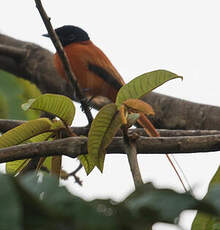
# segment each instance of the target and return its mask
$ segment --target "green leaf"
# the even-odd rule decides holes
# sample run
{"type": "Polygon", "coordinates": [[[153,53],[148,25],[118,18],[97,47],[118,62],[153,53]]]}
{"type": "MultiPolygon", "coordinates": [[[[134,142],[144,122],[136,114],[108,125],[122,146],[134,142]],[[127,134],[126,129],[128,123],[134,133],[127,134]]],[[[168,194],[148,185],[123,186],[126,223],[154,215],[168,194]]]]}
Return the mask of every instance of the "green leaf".
{"type": "MultiPolygon", "coordinates": [[[[220,186],[213,188],[212,193],[209,199],[200,201],[195,198],[189,193],[179,193],[174,191],[170,189],[159,189],[155,188],[152,184],[148,183],[138,187],[131,195],[129,195],[121,205],[127,209],[131,216],[128,220],[128,225],[131,226],[135,224],[135,229],[144,229],[144,226],[148,225],[149,229],[155,222],[164,222],[174,224],[178,224],[178,219],[182,211],[187,210],[199,210],[207,213],[211,216],[220,216],[220,207],[219,196],[220,186]]],[[[202,230],[209,229],[201,227],[202,230]]]]}
{"type": "Polygon", "coordinates": [[[5,95],[1,92],[0,93],[0,119],[7,119],[9,114],[8,113],[8,108],[9,110],[8,106],[7,99],[5,95]]]}
{"type": "Polygon", "coordinates": [[[91,230],[99,230],[108,229],[106,230],[118,229],[116,223],[117,219],[115,215],[105,215],[107,210],[102,202],[97,202],[95,206],[93,202],[87,202],[82,199],[71,194],[66,188],[62,186],[58,186],[58,180],[54,177],[45,174],[42,179],[40,183],[36,184],[36,178],[30,174],[20,178],[20,182],[23,188],[29,192],[33,197],[41,195],[42,199],[42,205],[48,210],[57,218],[52,221],[54,222],[56,220],[60,224],[63,219],[68,226],[72,226],[66,229],[77,229],[82,230],[86,229],[91,230]],[[99,210],[101,205],[104,210],[99,210]],[[42,197],[42,191],[44,195],[42,197]]]}
{"type": "Polygon", "coordinates": [[[11,146],[20,144],[29,139],[33,137],[49,130],[52,124],[52,123],[49,119],[45,118],[42,118],[38,119],[26,122],[12,129],[0,136],[0,148],[9,147],[11,146]]]}
{"type": "Polygon", "coordinates": [[[23,104],[22,107],[24,110],[31,109],[38,110],[53,114],[54,115],[58,117],[64,122],[68,125],[71,125],[75,114],[75,107],[70,98],[67,97],[62,95],[52,94],[45,94],[38,97],[39,98],[29,100],[28,103],[23,104]]]}
{"type": "Polygon", "coordinates": [[[27,103],[22,104],[21,106],[24,111],[27,111],[31,106],[36,99],[32,98],[33,99],[29,99],[27,103]]]}
{"type": "Polygon", "coordinates": [[[199,202],[189,194],[187,193],[184,194],[178,193],[169,189],[156,189],[150,184],[146,184],[141,186],[132,194],[125,200],[125,206],[131,211],[132,215],[139,219],[143,219],[149,223],[161,222],[174,223],[179,216],[182,211],[188,209],[194,209],[199,206],[199,202]]]}
{"type": "Polygon", "coordinates": [[[5,230],[22,230],[23,212],[23,208],[18,194],[16,188],[14,184],[14,178],[4,175],[0,174],[0,182],[1,186],[0,193],[0,202],[1,206],[0,211],[0,229],[5,230]]]}
{"type": "MultiPolygon", "coordinates": [[[[192,230],[211,230],[215,229],[217,230],[219,228],[215,228],[216,224],[219,224],[220,222],[220,218],[215,217],[211,215],[198,211],[196,216],[192,224],[192,230]]],[[[205,197],[204,200],[212,200],[212,195],[209,193],[210,191],[215,185],[220,184],[220,166],[210,182],[208,192],[205,197]]],[[[216,204],[218,201],[219,209],[220,211],[219,196],[220,198],[220,192],[219,190],[218,197],[219,198],[214,198],[216,199],[216,204]]],[[[215,204],[215,200],[213,201],[215,204]]]]}
{"type": "Polygon", "coordinates": [[[220,184],[220,167],[219,167],[216,172],[212,179],[211,179],[208,190],[210,190],[212,186],[215,186],[216,184],[220,184]]]}
{"type": "MultiPolygon", "coordinates": [[[[214,213],[213,214],[217,213],[217,214],[220,218],[220,198],[219,200],[220,194],[220,183],[218,184],[212,185],[209,190],[207,194],[203,200],[203,201],[212,205],[214,209],[214,213]]],[[[220,220],[220,219],[219,219],[218,224],[220,220]]]]}
{"type": "Polygon", "coordinates": [[[11,174],[15,175],[15,174],[26,166],[30,159],[26,159],[24,160],[19,160],[8,162],[6,164],[6,172],[7,174],[11,174]]]}
{"type": "Polygon", "coordinates": [[[86,154],[87,155],[81,154],[83,155],[80,155],[77,157],[79,161],[80,161],[83,166],[85,170],[87,175],[89,175],[91,171],[92,171],[95,166],[93,159],[91,159],[90,155],[86,154]]]}
{"type": "Polygon", "coordinates": [[[140,98],[145,95],[145,94],[150,92],[154,89],[166,82],[172,79],[179,78],[183,78],[171,72],[164,70],[157,70],[152,72],[146,73],[138,77],[137,77],[122,87],[119,91],[117,95],[116,101],[116,105],[119,107],[125,100],[132,98],[140,98]]]}
{"type": "MultiPolygon", "coordinates": [[[[23,169],[27,164],[30,161],[26,159],[24,160],[20,160],[8,162],[6,164],[6,173],[13,174],[17,173],[19,168],[19,171],[23,169]]],[[[30,143],[39,142],[47,140],[51,135],[51,132],[47,132],[33,137],[26,142],[30,143]]],[[[47,167],[49,171],[51,168],[51,157],[48,157],[43,164],[46,168],[47,167]]]]}
{"type": "Polygon", "coordinates": [[[104,163],[105,153],[107,146],[111,143],[112,139],[122,124],[120,115],[115,104],[108,104],[101,109],[93,121],[88,135],[88,153],[89,159],[92,159],[94,164],[98,167],[101,172],[103,171],[103,167],[104,163]]]}
{"type": "MultiPolygon", "coordinates": [[[[0,87],[1,97],[4,97],[7,104],[7,107],[5,111],[3,111],[3,114],[8,113],[8,119],[13,119],[26,120],[35,119],[39,116],[39,112],[33,111],[25,112],[20,108],[21,104],[28,100],[30,98],[36,97],[40,95],[40,92],[34,84],[32,84],[28,81],[17,77],[7,72],[1,71],[0,69],[0,87]]],[[[2,111],[0,111],[0,118],[2,114],[2,111]]]]}
{"type": "MultiPolygon", "coordinates": [[[[140,230],[151,229],[152,225],[157,222],[177,223],[177,219],[183,210],[196,209],[206,211],[211,214],[220,214],[219,193],[220,185],[216,185],[210,188],[210,195],[208,199],[203,201],[198,200],[188,193],[179,193],[169,189],[157,189],[151,184],[145,184],[140,186],[121,203],[117,203],[110,200],[96,200],[89,202],[73,195],[64,186],[58,186],[58,179],[45,174],[39,179],[35,173],[25,175],[17,178],[6,175],[0,175],[0,182],[1,186],[0,195],[0,201],[1,205],[0,214],[0,229],[9,230],[19,230],[23,229],[44,230],[50,229],[55,230],[65,229],[90,230],[110,230],[115,229],[122,230],[126,229],[131,230],[140,230]]],[[[217,230],[220,224],[216,222],[212,227],[212,230],[217,230]]]]}
{"type": "MultiPolygon", "coordinates": [[[[21,170],[27,165],[28,161],[24,160],[16,160],[18,161],[7,162],[6,165],[6,173],[13,174],[14,174],[21,170]]],[[[51,137],[52,132],[45,132],[47,133],[42,133],[38,135],[31,138],[27,141],[25,142],[32,143],[41,142],[47,140],[51,137]]],[[[52,123],[51,121],[51,125],[50,129],[52,130],[55,129],[64,128],[63,122],[59,120],[60,121],[56,121],[56,120],[52,123]]],[[[51,168],[51,161],[52,157],[47,157],[44,162],[43,164],[50,172],[51,168]]]]}
{"type": "MultiPolygon", "coordinates": [[[[60,229],[55,227],[58,223],[58,218],[55,213],[53,209],[49,209],[51,208],[45,206],[40,198],[41,197],[30,192],[31,189],[35,189],[35,187],[38,187],[38,179],[35,173],[34,172],[31,176],[33,180],[29,180],[29,188],[25,187],[23,183],[22,182],[23,177],[15,178],[14,181],[15,186],[16,184],[17,190],[17,195],[18,193],[22,202],[22,212],[24,217],[22,220],[23,229],[41,230],[54,229],[52,230],[58,229],[56,230],[60,229]]],[[[30,177],[30,174],[26,174],[28,176],[24,178],[30,177]]]]}
{"type": "Polygon", "coordinates": [[[208,192],[203,200],[206,204],[211,206],[213,208],[213,212],[204,212],[207,210],[202,210],[198,211],[196,216],[192,224],[192,230],[219,230],[220,222],[220,203],[219,199],[220,195],[220,184],[216,184],[212,186],[211,186],[208,192]]]}

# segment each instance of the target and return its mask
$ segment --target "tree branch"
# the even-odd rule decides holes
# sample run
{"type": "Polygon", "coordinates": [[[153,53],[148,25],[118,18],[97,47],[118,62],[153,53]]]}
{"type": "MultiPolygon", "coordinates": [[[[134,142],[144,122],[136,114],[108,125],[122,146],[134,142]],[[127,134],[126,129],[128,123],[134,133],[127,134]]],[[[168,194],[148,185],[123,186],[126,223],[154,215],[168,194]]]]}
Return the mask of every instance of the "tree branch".
{"type": "MultiPolygon", "coordinates": [[[[23,78],[30,81],[38,86],[42,93],[56,93],[65,95],[77,101],[73,94],[74,88],[60,77],[56,71],[53,64],[53,54],[47,50],[35,44],[14,39],[0,33],[0,42],[1,46],[11,47],[24,49],[28,52],[24,56],[19,59],[13,57],[13,51],[8,52],[7,54],[0,49],[0,69],[1,69],[14,74],[19,77],[23,78]]],[[[143,99],[153,106],[156,114],[153,121],[154,125],[158,128],[173,129],[201,129],[220,130],[220,107],[195,103],[156,93],[149,93],[143,99]]],[[[98,109],[107,102],[103,100],[104,101],[96,101],[96,108],[98,109]]]]}
{"type": "Polygon", "coordinates": [[[80,88],[77,81],[76,77],[71,68],[67,56],[64,51],[63,47],[50,22],[50,18],[47,15],[42,5],[41,0],[35,0],[35,3],[38,10],[40,14],[45,26],[52,41],[60,58],[64,68],[65,73],[68,79],[72,85],[75,90],[76,94],[76,96],[79,100],[81,104],[82,108],[86,115],[88,120],[89,124],[91,124],[93,119],[90,109],[87,104],[87,101],[80,88]]]}
{"type": "Polygon", "coordinates": [[[135,187],[137,190],[137,187],[143,184],[143,181],[141,176],[140,169],[138,164],[137,153],[136,142],[138,135],[128,136],[127,127],[124,126],[123,129],[123,136],[124,146],[124,150],[126,154],[128,159],[129,165],[132,175],[135,187]]]}
{"type": "MultiPolygon", "coordinates": [[[[209,135],[211,136],[175,137],[158,137],[160,138],[139,137],[136,142],[137,153],[142,154],[159,154],[172,153],[174,154],[210,152],[219,151],[220,149],[220,135],[209,135]]],[[[87,154],[87,137],[69,137],[62,139],[53,141],[25,144],[0,149],[0,163],[12,161],[16,160],[37,157],[42,157],[60,155],[65,155],[74,158],[81,154],[87,154]]],[[[122,137],[115,137],[110,145],[107,149],[107,153],[115,154],[124,153],[124,143],[122,137]]]]}
{"type": "MultiPolygon", "coordinates": [[[[215,135],[220,134],[220,131],[216,130],[172,130],[158,129],[157,131],[159,132],[161,137],[169,137],[188,136],[198,136],[211,135],[215,135]]],[[[3,133],[4,133],[13,128],[27,121],[16,120],[0,119],[0,132],[3,133]]],[[[88,127],[71,127],[72,132],[76,133],[79,136],[87,136],[89,129],[88,127]]],[[[128,130],[129,134],[135,133],[139,135],[140,136],[145,136],[147,135],[145,131],[141,128],[132,128],[128,130]]],[[[115,135],[118,136],[122,136],[120,131],[115,135]]],[[[64,136],[68,136],[66,135],[64,134],[64,136]]]]}
{"type": "Polygon", "coordinates": [[[190,102],[190,101],[180,99],[156,93],[151,93],[142,98],[154,107],[155,115],[152,122],[157,128],[176,129],[194,130],[198,129],[203,130],[207,129],[212,130],[220,130],[220,107],[202,104],[190,102]]]}
{"type": "Polygon", "coordinates": [[[17,59],[24,58],[27,53],[27,50],[23,48],[18,48],[10,46],[4,45],[0,45],[0,53],[3,55],[14,58],[15,59],[17,59]]]}
{"type": "Polygon", "coordinates": [[[0,34],[0,42],[2,49],[0,49],[0,69],[4,70],[17,76],[30,81],[38,86],[42,93],[60,93],[67,96],[72,95],[72,91],[73,87],[60,77],[56,71],[53,65],[53,54],[47,50],[39,46],[32,43],[20,41],[12,38],[5,35],[0,34]],[[26,50],[26,52],[22,58],[21,55],[19,59],[14,57],[13,49],[9,49],[8,47],[16,48],[26,50]],[[7,56],[4,50],[8,49],[8,53],[7,56]]]}

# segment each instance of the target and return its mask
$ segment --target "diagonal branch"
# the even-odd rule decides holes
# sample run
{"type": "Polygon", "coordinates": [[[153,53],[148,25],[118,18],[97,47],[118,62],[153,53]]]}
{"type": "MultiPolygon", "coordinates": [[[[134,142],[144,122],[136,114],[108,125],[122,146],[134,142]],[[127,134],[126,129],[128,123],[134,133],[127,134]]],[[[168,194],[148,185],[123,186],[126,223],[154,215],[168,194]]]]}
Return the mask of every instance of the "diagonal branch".
{"type": "Polygon", "coordinates": [[[44,9],[40,0],[35,0],[36,6],[40,14],[46,28],[53,43],[60,58],[62,63],[67,77],[71,83],[76,92],[76,95],[80,102],[83,110],[85,113],[87,117],[89,123],[90,125],[93,119],[90,109],[87,104],[87,101],[85,97],[79,87],[76,77],[71,69],[70,64],[68,60],[67,56],[65,53],[61,43],[52,26],[50,22],[50,18],[47,15],[44,9]]]}

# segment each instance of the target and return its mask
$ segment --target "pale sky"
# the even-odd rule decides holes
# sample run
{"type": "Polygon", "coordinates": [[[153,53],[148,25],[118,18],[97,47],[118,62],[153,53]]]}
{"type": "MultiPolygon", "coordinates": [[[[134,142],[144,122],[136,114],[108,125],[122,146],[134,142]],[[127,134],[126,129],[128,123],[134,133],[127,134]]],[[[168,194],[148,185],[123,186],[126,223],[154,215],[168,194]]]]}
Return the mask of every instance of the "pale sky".
{"type": "MultiPolygon", "coordinates": [[[[165,0],[138,0],[134,1],[128,0],[113,0],[109,1],[101,0],[85,1],[87,0],[73,1],[43,0],[43,4],[55,28],[67,24],[78,25],[88,32],[92,41],[103,50],[127,82],[133,78],[143,73],[158,69],[166,69],[184,77],[184,81],[176,80],[170,81],[155,91],[195,102],[210,104],[219,106],[219,84],[220,70],[219,66],[220,52],[220,39],[219,24],[220,20],[219,7],[219,1],[215,0],[165,0]]],[[[68,188],[75,193],[88,199],[105,197],[109,197],[116,200],[121,200],[127,194],[134,189],[126,157],[120,156],[107,156],[103,175],[95,170],[88,178],[82,170],[80,174],[84,184],[82,189],[72,181],[68,181],[68,188]]],[[[0,27],[0,32],[7,34],[16,38],[36,43],[53,51],[55,50],[49,40],[41,36],[46,31],[35,5],[34,0],[6,0],[1,2],[0,27]]],[[[210,179],[219,165],[219,153],[198,154],[175,156],[185,173],[198,198],[202,198],[206,191],[210,179]]],[[[181,185],[165,157],[161,155],[140,155],[139,161],[143,178],[145,182],[153,181],[156,186],[173,188],[182,191],[181,185]]],[[[185,230],[189,229],[192,221],[192,215],[188,212],[181,217],[181,225],[185,230]]],[[[83,114],[77,113],[74,125],[85,125],[87,119],[82,119],[83,114]]],[[[169,225],[156,224],[153,229],[158,230],[166,229],[173,230],[180,229],[169,225]]],[[[65,164],[69,171],[73,170],[74,163],[68,159],[65,164]]]]}

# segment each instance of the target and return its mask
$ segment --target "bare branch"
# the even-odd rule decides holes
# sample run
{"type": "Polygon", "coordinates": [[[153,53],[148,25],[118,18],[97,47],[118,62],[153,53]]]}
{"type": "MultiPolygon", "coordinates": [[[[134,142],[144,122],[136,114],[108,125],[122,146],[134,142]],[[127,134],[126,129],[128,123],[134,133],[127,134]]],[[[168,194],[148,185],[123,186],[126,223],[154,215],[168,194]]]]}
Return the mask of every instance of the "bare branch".
{"type": "Polygon", "coordinates": [[[59,93],[67,96],[72,95],[73,89],[71,85],[69,84],[59,76],[53,65],[53,54],[47,50],[32,43],[20,41],[12,38],[5,35],[0,34],[0,44],[3,45],[12,47],[12,49],[8,49],[8,55],[0,51],[0,69],[4,70],[24,79],[28,80],[37,85],[41,92],[46,93],[59,93]],[[14,55],[13,48],[24,49],[27,51],[23,58],[20,57],[19,59],[15,58],[14,55]],[[13,53],[9,53],[11,51],[13,53]]]}
{"type": "Polygon", "coordinates": [[[129,164],[133,179],[135,187],[136,188],[144,183],[143,182],[141,175],[140,170],[138,163],[137,156],[136,140],[138,136],[136,135],[130,136],[130,138],[127,134],[127,128],[124,127],[123,134],[124,146],[124,150],[127,155],[129,164]]]}
{"type": "Polygon", "coordinates": [[[220,130],[220,107],[202,104],[190,102],[188,101],[172,97],[155,93],[151,93],[147,95],[142,99],[152,105],[155,112],[155,116],[153,119],[153,124],[158,128],[175,129],[194,130],[198,129],[203,130],[207,129],[212,130],[220,130]]]}
{"type": "MultiPolygon", "coordinates": [[[[142,154],[164,154],[168,152],[175,154],[190,153],[212,152],[220,150],[220,135],[209,135],[211,136],[174,137],[160,137],[158,138],[140,137],[136,142],[137,153],[142,154]]],[[[87,154],[87,137],[70,137],[54,141],[35,143],[18,145],[16,146],[0,149],[0,163],[5,162],[28,158],[39,157],[53,156],[58,155],[65,155],[74,158],[81,154],[87,154]]],[[[110,145],[107,149],[107,153],[115,154],[124,153],[124,143],[122,137],[115,137],[110,145]]]]}
{"type": "Polygon", "coordinates": [[[72,172],[66,175],[67,178],[71,176],[73,176],[75,180],[75,182],[81,186],[82,186],[82,182],[78,176],[76,175],[83,167],[84,166],[80,163],[78,167],[72,172]]]}
{"type": "Polygon", "coordinates": [[[0,163],[5,162],[12,161],[20,159],[32,158],[37,157],[53,156],[60,155],[66,155],[74,158],[78,155],[83,152],[87,152],[87,138],[78,137],[74,138],[74,140],[71,136],[70,138],[60,139],[61,140],[42,142],[29,144],[25,144],[14,146],[7,148],[0,149],[0,163]]]}
{"type": "MultiPolygon", "coordinates": [[[[169,137],[188,136],[198,136],[211,135],[215,135],[220,134],[220,131],[216,130],[172,130],[158,129],[158,133],[159,132],[161,137],[169,137]]],[[[13,128],[27,121],[16,120],[0,119],[0,132],[4,133],[13,128]]],[[[89,129],[88,127],[71,127],[72,132],[76,133],[78,136],[83,135],[83,136],[87,136],[89,129]]],[[[142,129],[144,128],[133,128],[128,130],[129,134],[135,133],[139,135],[140,136],[146,136],[146,132],[142,129]]],[[[115,135],[117,136],[121,136],[121,132],[119,132],[115,135]]]]}
{"type": "Polygon", "coordinates": [[[76,92],[76,96],[79,100],[81,104],[82,108],[86,115],[88,120],[89,124],[91,124],[93,119],[90,109],[88,106],[87,101],[80,88],[77,81],[76,77],[71,68],[66,54],[65,53],[61,43],[52,26],[50,22],[50,18],[47,15],[44,9],[40,0],[35,0],[36,6],[40,14],[46,28],[52,41],[61,60],[67,77],[71,83],[76,92]]]}
{"type": "Polygon", "coordinates": [[[161,137],[169,137],[186,136],[198,136],[211,135],[215,135],[220,134],[220,131],[216,130],[170,130],[161,129],[157,130],[159,131],[161,137]]]}

